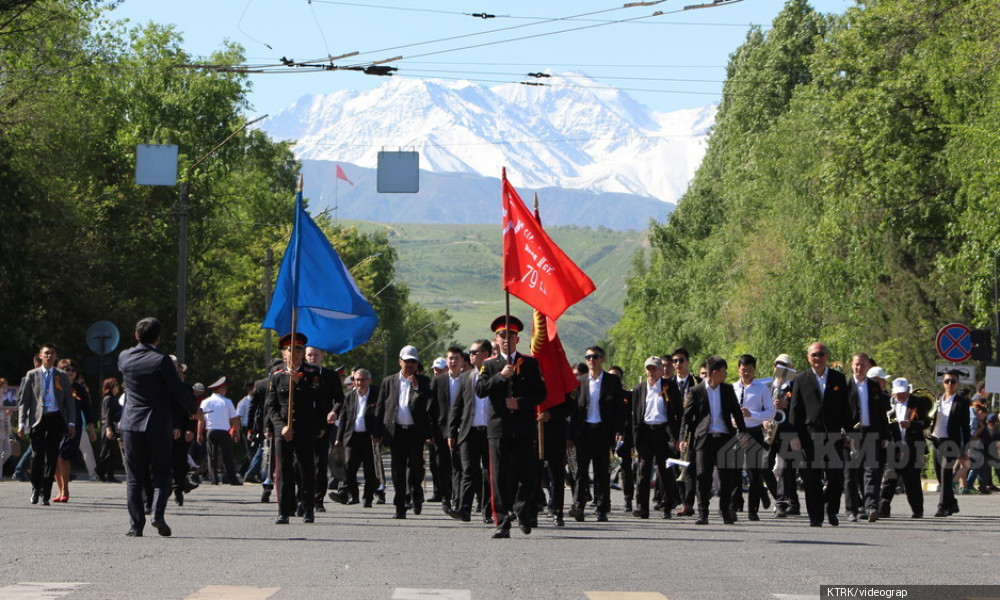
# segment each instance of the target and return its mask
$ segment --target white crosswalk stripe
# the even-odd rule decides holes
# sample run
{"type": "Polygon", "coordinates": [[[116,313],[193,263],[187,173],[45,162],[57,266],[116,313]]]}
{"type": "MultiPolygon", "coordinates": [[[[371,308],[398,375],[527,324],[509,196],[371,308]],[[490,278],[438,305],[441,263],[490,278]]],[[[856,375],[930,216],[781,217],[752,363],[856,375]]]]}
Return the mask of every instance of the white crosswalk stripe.
{"type": "Polygon", "coordinates": [[[472,600],[472,595],[471,590],[444,589],[396,588],[392,596],[392,600],[472,600]]]}
{"type": "Polygon", "coordinates": [[[609,591],[586,591],[585,594],[588,600],[669,600],[666,596],[661,593],[655,592],[631,592],[609,591]]]}
{"type": "Polygon", "coordinates": [[[51,600],[65,597],[80,588],[89,584],[77,582],[20,582],[9,586],[0,587],[0,598],[7,600],[51,600]]]}
{"type": "Polygon", "coordinates": [[[185,600],[266,600],[279,591],[278,587],[229,586],[217,585],[212,585],[202,588],[193,594],[186,597],[185,600]]]}

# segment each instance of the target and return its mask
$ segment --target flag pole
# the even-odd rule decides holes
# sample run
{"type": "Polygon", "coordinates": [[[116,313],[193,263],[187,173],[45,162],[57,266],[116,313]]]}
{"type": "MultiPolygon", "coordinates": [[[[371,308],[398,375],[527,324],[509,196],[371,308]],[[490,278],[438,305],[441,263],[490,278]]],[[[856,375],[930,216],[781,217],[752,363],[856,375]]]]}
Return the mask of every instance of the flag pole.
{"type": "MultiPolygon", "coordinates": [[[[544,440],[544,429],[543,422],[536,419],[537,428],[538,450],[538,457],[540,461],[545,459],[544,440]]],[[[540,223],[539,211],[538,195],[536,191],[534,194],[534,212],[540,223]]],[[[545,317],[543,314],[540,319],[534,319],[534,325],[537,326],[545,323],[545,317]]],[[[542,411],[538,410],[536,406],[537,415],[540,415],[542,411]]],[[[537,314],[537,309],[534,309],[537,314]]],[[[544,333],[547,337],[547,332],[544,333]]]]}
{"type": "MultiPolygon", "coordinates": [[[[290,355],[292,364],[294,363],[296,348],[297,310],[295,303],[298,297],[297,287],[299,282],[298,264],[299,260],[298,247],[294,248],[296,264],[293,269],[293,284],[295,288],[291,310],[290,355]]],[[[294,434],[293,418],[294,414],[295,379],[296,371],[291,365],[286,364],[286,370],[288,371],[289,385],[287,426],[290,433],[294,434]]],[[[295,222],[293,228],[299,228],[299,212],[302,192],[304,187],[304,176],[300,174],[298,193],[297,197],[295,222]]],[[[296,236],[296,245],[301,237],[296,236]]]]}

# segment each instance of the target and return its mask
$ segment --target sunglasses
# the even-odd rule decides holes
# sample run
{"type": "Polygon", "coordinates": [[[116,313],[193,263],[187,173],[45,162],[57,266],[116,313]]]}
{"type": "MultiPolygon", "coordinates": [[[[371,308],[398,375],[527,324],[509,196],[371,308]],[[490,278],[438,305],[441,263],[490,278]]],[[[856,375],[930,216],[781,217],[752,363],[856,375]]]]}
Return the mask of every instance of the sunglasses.
{"type": "Polygon", "coordinates": [[[585,360],[595,360],[603,357],[601,356],[603,355],[595,354],[588,354],[584,356],[585,360]]]}
{"type": "Polygon", "coordinates": [[[956,384],[957,382],[957,380],[953,379],[945,379],[944,378],[943,383],[947,385],[956,384]]]}
{"type": "Polygon", "coordinates": [[[687,360],[687,359],[686,359],[682,357],[678,358],[673,358],[671,362],[675,364],[682,364],[688,361],[687,360]]]}
{"type": "Polygon", "coordinates": [[[822,352],[818,352],[816,353],[812,353],[811,352],[810,357],[816,358],[825,356],[826,354],[822,352]]]}

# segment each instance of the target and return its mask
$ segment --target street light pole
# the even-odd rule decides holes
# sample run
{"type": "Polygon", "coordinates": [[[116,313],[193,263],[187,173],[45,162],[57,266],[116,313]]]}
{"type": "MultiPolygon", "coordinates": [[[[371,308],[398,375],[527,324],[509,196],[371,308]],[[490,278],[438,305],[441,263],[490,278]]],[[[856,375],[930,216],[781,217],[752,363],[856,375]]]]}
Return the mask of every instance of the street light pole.
{"type": "Polygon", "coordinates": [[[187,169],[184,179],[181,183],[177,215],[179,223],[178,238],[178,286],[177,309],[177,337],[175,353],[181,363],[185,362],[185,341],[187,280],[187,249],[188,227],[188,212],[190,188],[190,182],[194,169],[235,136],[251,125],[265,119],[269,115],[264,115],[243,124],[240,128],[233,132],[196,161],[187,169]]]}

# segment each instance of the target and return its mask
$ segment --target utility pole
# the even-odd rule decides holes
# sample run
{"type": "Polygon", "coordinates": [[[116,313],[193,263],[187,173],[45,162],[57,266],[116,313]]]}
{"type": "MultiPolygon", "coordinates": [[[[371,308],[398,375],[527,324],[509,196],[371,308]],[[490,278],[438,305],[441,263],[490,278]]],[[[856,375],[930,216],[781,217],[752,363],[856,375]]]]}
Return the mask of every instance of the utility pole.
{"type": "Polygon", "coordinates": [[[181,363],[185,362],[185,343],[187,279],[187,254],[188,220],[190,193],[190,182],[194,169],[235,136],[251,125],[265,119],[269,115],[264,115],[244,124],[192,164],[186,171],[184,180],[181,182],[177,214],[179,223],[178,238],[178,282],[176,344],[175,354],[181,363]]]}

